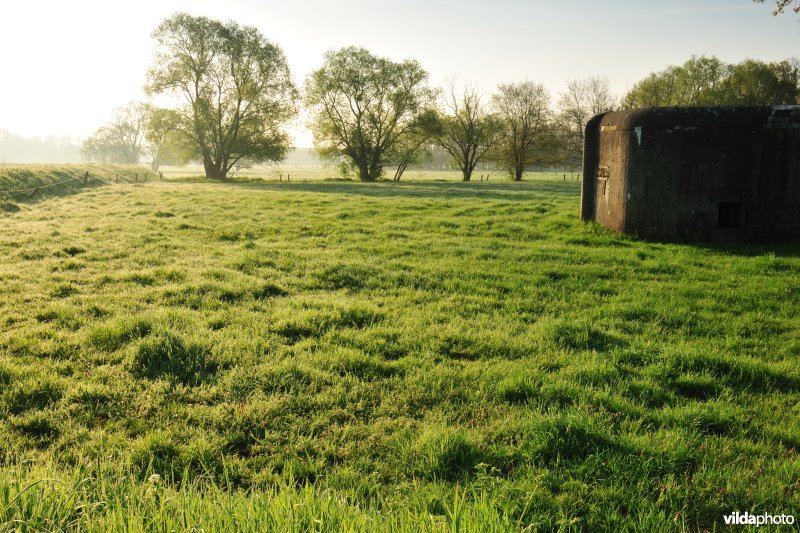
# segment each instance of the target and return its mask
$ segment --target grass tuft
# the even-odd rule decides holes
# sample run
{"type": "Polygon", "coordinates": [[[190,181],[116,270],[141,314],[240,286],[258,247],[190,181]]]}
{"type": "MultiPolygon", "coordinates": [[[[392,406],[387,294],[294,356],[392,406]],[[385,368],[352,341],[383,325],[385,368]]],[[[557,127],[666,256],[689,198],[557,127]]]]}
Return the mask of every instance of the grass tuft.
{"type": "Polygon", "coordinates": [[[137,377],[152,379],[166,377],[186,385],[195,385],[212,376],[216,372],[218,365],[211,355],[211,351],[205,342],[197,339],[187,339],[182,335],[167,331],[159,331],[141,340],[128,360],[128,369],[137,377]]]}

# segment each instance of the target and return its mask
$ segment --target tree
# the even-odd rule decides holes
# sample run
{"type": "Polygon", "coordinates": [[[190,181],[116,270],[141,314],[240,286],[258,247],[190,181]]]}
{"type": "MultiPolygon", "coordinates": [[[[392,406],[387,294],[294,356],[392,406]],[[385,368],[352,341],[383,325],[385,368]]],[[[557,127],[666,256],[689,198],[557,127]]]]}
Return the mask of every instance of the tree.
{"type": "Polygon", "coordinates": [[[311,127],[315,147],[322,157],[332,160],[345,159],[346,164],[357,170],[360,180],[372,182],[381,176],[385,167],[397,162],[397,146],[403,139],[416,134],[420,126],[418,116],[432,104],[433,92],[426,86],[428,75],[417,62],[409,60],[397,63],[373,55],[364,48],[350,47],[327,52],[323,66],[309,75],[305,84],[305,102],[311,113],[311,127]]]}
{"type": "Polygon", "coordinates": [[[394,181],[399,181],[407,168],[411,165],[421,165],[424,160],[429,160],[432,156],[431,147],[432,141],[441,131],[441,123],[435,110],[429,108],[418,115],[413,126],[407,135],[400,136],[392,148],[389,157],[391,164],[396,166],[394,181]]]}
{"type": "MultiPolygon", "coordinates": [[[[772,15],[777,15],[784,12],[786,8],[793,4],[795,4],[792,8],[795,13],[800,13],[800,2],[797,2],[797,0],[775,0],[776,4],[776,8],[772,15]]],[[[753,0],[754,2],[759,3],[765,3],[767,0],[753,0]]]]}
{"type": "Polygon", "coordinates": [[[651,74],[635,85],[623,100],[623,107],[630,108],[684,106],[720,105],[720,89],[730,72],[730,66],[713,56],[693,56],[681,66],[670,66],[660,72],[651,74]]]}
{"type": "Polygon", "coordinates": [[[106,163],[117,163],[134,164],[138,163],[142,152],[149,109],[147,105],[142,103],[131,103],[114,111],[113,117],[108,124],[100,128],[84,141],[81,150],[83,157],[89,160],[106,163]]]}
{"type": "Polygon", "coordinates": [[[498,86],[498,93],[493,96],[492,104],[502,123],[501,139],[494,154],[494,159],[509,172],[515,181],[520,181],[527,166],[549,162],[553,156],[553,146],[556,140],[549,109],[550,97],[543,85],[528,81],[512,84],[502,84],[498,86]]]}
{"type": "Polygon", "coordinates": [[[800,99],[800,64],[796,61],[787,60],[779,63],[766,63],[754,60],[745,60],[731,68],[730,74],[723,84],[721,90],[721,100],[730,105],[765,105],[796,104],[800,99]]]}
{"type": "Polygon", "coordinates": [[[461,171],[463,181],[470,181],[472,173],[477,165],[499,141],[501,129],[498,119],[490,113],[488,108],[482,101],[482,97],[474,86],[464,86],[460,95],[456,91],[454,82],[450,82],[442,105],[444,111],[440,119],[441,125],[435,138],[438,145],[448,152],[461,171]]]}
{"type": "Polygon", "coordinates": [[[617,104],[617,98],[612,94],[607,78],[597,77],[591,77],[583,79],[568,81],[567,91],[561,94],[558,104],[559,114],[558,120],[562,130],[566,159],[572,161],[579,160],[582,153],[586,125],[592,117],[613,110],[617,104]]]}
{"type": "Polygon", "coordinates": [[[192,148],[193,156],[202,161],[207,178],[225,179],[229,171],[243,158],[255,163],[282,160],[290,147],[290,139],[282,126],[296,114],[296,93],[285,56],[280,48],[266,40],[256,28],[178,13],[165,20],[152,34],[160,46],[154,65],[149,71],[146,89],[149,94],[165,93],[182,96],[186,103],[175,111],[179,112],[178,130],[192,148]]]}
{"type": "Polygon", "coordinates": [[[747,105],[796,104],[800,98],[798,82],[798,64],[796,60],[788,60],[778,63],[766,63],[755,60],[747,60],[735,65],[725,64],[716,57],[694,56],[681,66],[671,66],[660,72],[651,74],[635,85],[623,100],[623,107],[630,108],[677,106],[747,105]]]}
{"type": "Polygon", "coordinates": [[[188,138],[180,132],[181,114],[177,110],[151,107],[149,111],[145,132],[146,148],[151,157],[151,168],[153,172],[157,172],[161,164],[184,164],[191,160],[193,152],[192,147],[188,142],[188,138]]]}

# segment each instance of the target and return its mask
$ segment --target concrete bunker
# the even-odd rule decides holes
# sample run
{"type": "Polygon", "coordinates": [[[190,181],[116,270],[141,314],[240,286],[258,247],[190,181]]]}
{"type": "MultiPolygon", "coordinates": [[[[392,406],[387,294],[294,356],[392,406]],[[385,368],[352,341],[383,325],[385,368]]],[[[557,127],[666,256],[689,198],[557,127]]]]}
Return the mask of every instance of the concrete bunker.
{"type": "Polygon", "coordinates": [[[758,107],[679,107],[611,112],[594,117],[586,126],[581,203],[581,219],[595,221],[614,230],[645,238],[708,241],[784,242],[800,240],[800,106],[762,106],[758,107]]]}

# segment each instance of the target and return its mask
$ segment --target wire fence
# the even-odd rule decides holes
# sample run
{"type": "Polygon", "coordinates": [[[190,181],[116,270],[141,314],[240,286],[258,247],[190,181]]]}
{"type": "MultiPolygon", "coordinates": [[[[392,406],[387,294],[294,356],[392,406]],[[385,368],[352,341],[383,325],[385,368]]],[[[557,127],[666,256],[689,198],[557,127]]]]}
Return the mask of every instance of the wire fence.
{"type": "Polygon", "coordinates": [[[24,189],[20,189],[12,191],[8,191],[0,192],[0,198],[5,199],[9,199],[15,196],[27,193],[31,197],[40,191],[40,190],[74,181],[83,181],[85,178],[71,178],[69,179],[44,185],[41,185],[24,189]]]}
{"type": "MultiPolygon", "coordinates": [[[[0,191],[0,199],[7,200],[15,196],[27,194],[29,198],[33,198],[40,190],[49,188],[74,181],[81,182],[84,187],[86,187],[91,176],[88,171],[83,176],[75,177],[52,183],[29,187],[22,189],[7,191],[0,191]]],[[[116,174],[115,182],[119,182],[119,174],[116,174]]],[[[135,179],[138,183],[139,174],[135,174],[135,179]]],[[[146,182],[147,180],[146,174],[144,178],[146,182]]]]}

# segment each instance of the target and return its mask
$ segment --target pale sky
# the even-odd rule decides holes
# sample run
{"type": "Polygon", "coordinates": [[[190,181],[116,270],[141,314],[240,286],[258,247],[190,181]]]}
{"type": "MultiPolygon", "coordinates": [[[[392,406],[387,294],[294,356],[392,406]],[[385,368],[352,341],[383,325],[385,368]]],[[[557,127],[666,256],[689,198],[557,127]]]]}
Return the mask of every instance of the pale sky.
{"type": "MultiPolygon", "coordinates": [[[[647,74],[684,61],[694,54],[715,55],[730,63],[749,58],[772,61],[800,55],[800,16],[791,13],[772,17],[773,0],[757,5],[748,0],[574,0],[569,2],[550,0],[309,0],[305,1],[239,0],[142,0],[123,3],[107,0],[5,1],[0,9],[0,128],[25,136],[67,136],[80,140],[108,121],[113,109],[143,98],[142,86],[155,52],[151,32],[165,18],[178,10],[254,26],[285,51],[298,87],[310,71],[320,66],[325,50],[352,45],[363,46],[376,54],[398,60],[415,58],[427,69],[435,86],[452,77],[479,85],[488,93],[499,83],[528,80],[544,83],[556,101],[568,80],[598,75],[608,76],[615,91],[621,94],[647,74]]],[[[297,146],[309,146],[311,137],[298,126],[295,137],[297,146]]]]}

